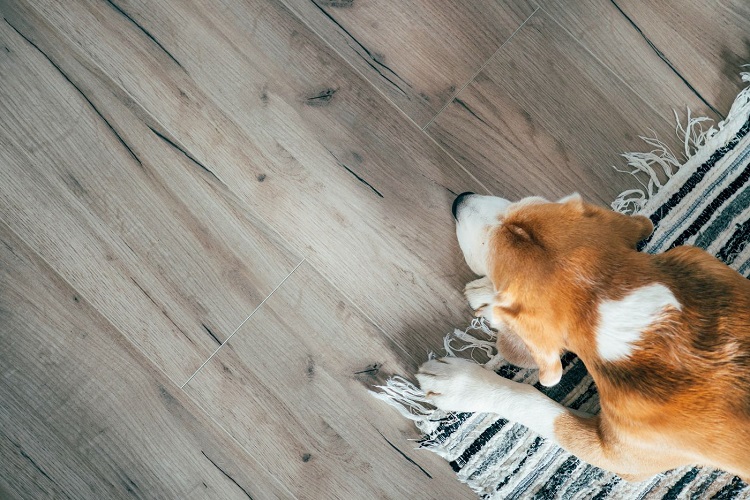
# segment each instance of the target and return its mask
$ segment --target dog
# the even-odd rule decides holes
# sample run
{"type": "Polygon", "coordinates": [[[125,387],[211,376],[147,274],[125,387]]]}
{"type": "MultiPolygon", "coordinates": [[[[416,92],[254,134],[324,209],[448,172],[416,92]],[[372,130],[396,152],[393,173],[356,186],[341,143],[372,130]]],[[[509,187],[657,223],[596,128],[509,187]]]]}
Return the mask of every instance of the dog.
{"type": "Polygon", "coordinates": [[[701,249],[683,245],[657,255],[637,252],[637,244],[651,234],[654,228],[648,217],[624,215],[587,203],[575,194],[555,202],[532,196],[513,203],[502,198],[465,193],[456,198],[453,209],[459,246],[471,271],[482,277],[468,285],[465,291],[471,307],[500,332],[497,348],[511,363],[538,368],[540,384],[555,386],[562,377],[561,353],[574,352],[585,365],[597,385],[602,410],[596,416],[569,409],[548,398],[530,385],[513,382],[469,360],[448,357],[423,363],[416,375],[422,390],[438,409],[461,412],[489,412],[522,424],[590,464],[615,473],[628,481],[641,481],[663,471],[686,465],[703,465],[720,469],[750,480],[750,281],[701,249]]]}

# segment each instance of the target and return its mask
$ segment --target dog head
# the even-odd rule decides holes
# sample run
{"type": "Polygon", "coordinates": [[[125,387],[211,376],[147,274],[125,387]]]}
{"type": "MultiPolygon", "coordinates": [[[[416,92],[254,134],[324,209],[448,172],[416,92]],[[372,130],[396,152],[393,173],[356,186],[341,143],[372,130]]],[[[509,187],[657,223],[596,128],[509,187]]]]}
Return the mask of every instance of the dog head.
{"type": "Polygon", "coordinates": [[[553,203],[538,197],[529,197],[514,203],[502,198],[465,193],[456,198],[453,208],[459,245],[469,266],[476,274],[490,277],[496,292],[491,314],[497,321],[508,323],[521,338],[540,369],[540,383],[548,386],[557,384],[562,374],[560,356],[565,346],[573,318],[571,308],[590,298],[595,290],[602,285],[611,266],[617,266],[622,252],[634,252],[637,244],[652,232],[653,226],[647,217],[622,215],[584,202],[577,193],[553,203]]]}

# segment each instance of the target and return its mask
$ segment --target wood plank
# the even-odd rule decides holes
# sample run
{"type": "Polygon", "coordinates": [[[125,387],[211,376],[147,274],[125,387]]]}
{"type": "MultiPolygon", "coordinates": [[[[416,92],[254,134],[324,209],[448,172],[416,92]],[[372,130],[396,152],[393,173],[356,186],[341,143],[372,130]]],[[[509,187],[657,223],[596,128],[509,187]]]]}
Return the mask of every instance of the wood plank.
{"type": "Polygon", "coordinates": [[[554,198],[577,191],[589,200],[607,205],[623,190],[632,188],[637,184],[631,176],[613,171],[612,165],[625,166],[619,153],[644,150],[644,144],[637,136],[652,129],[662,138],[675,126],[653,110],[544,12],[540,9],[482,71],[428,128],[429,133],[494,193],[511,198],[538,195],[554,198]]]}
{"type": "Polygon", "coordinates": [[[181,391],[70,285],[13,233],[8,226],[0,221],[0,322],[3,328],[0,345],[0,491],[24,498],[291,498],[291,494],[213,422],[181,391]]]}
{"type": "Polygon", "coordinates": [[[75,86],[64,72],[5,22],[0,23],[0,42],[7,49],[0,51],[0,86],[5,97],[0,98],[0,163],[0,218],[8,223],[87,298],[178,383],[183,383],[300,261],[270,229],[233,197],[217,177],[153,132],[89,73],[85,85],[75,86]]]}
{"type": "Polygon", "coordinates": [[[656,2],[637,0],[619,0],[615,3],[679,74],[689,82],[703,98],[723,115],[728,111],[737,94],[746,85],[739,79],[739,72],[748,71],[740,66],[750,63],[750,3],[745,0],[667,0],[656,2]]]}
{"type": "Polygon", "coordinates": [[[388,334],[422,357],[426,350],[439,348],[443,333],[471,317],[460,290],[472,278],[458,250],[450,208],[456,192],[483,189],[433,141],[394,108],[280,4],[263,0],[226,1],[212,10],[190,2],[122,3],[121,7],[169,51],[174,60],[130,20],[103,2],[77,2],[63,6],[57,2],[16,3],[9,16],[64,69],[76,61],[109,79],[112,91],[151,126],[172,138],[196,159],[207,166],[246,204],[272,226],[388,334]],[[321,89],[337,89],[324,99],[321,89]]]}
{"type": "Polygon", "coordinates": [[[413,372],[420,361],[407,360],[400,348],[388,340],[341,295],[305,262],[275,293],[186,386],[186,390],[246,448],[254,450],[262,460],[297,496],[309,498],[475,498],[474,493],[456,480],[448,464],[436,455],[415,449],[415,444],[405,439],[418,437],[411,422],[367,393],[372,384],[384,379],[385,374],[413,372]]]}
{"type": "Polygon", "coordinates": [[[695,116],[706,116],[716,120],[722,117],[696,94],[690,83],[685,81],[665,62],[642,34],[634,27],[613,2],[598,0],[581,0],[574,2],[562,0],[546,0],[543,4],[546,12],[612,72],[622,80],[642,99],[668,121],[673,120],[673,109],[684,117],[688,107],[695,116]]]}
{"type": "Polygon", "coordinates": [[[313,0],[284,0],[304,21],[397,106],[422,127],[426,125],[493,54],[535,10],[533,2],[518,0],[456,2],[436,2],[428,0],[380,0],[376,2],[313,0]]]}

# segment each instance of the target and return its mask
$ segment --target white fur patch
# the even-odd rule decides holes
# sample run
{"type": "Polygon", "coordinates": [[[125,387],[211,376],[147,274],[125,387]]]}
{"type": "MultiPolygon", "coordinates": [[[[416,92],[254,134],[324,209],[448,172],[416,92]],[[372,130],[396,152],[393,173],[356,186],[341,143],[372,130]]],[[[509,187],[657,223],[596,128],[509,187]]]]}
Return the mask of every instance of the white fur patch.
{"type": "Polygon", "coordinates": [[[669,289],[664,285],[656,283],[635,290],[619,300],[603,301],[599,307],[599,322],[596,333],[597,348],[601,359],[608,361],[616,361],[624,359],[630,356],[634,349],[634,344],[641,339],[643,332],[660,319],[663,315],[666,308],[671,307],[681,311],[681,305],[669,289]]]}

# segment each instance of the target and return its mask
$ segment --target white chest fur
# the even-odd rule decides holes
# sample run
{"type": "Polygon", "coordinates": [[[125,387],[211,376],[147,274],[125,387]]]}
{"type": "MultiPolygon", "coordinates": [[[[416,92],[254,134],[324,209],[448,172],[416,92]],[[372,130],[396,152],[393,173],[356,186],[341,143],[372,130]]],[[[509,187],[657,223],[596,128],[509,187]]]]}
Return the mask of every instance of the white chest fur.
{"type": "Polygon", "coordinates": [[[624,359],[630,356],[635,348],[634,344],[641,339],[644,332],[650,327],[663,318],[665,312],[668,308],[681,309],[681,305],[669,289],[661,284],[655,283],[634,290],[621,299],[604,301],[599,306],[599,321],[596,332],[597,349],[600,357],[607,361],[616,361],[624,359]]]}

